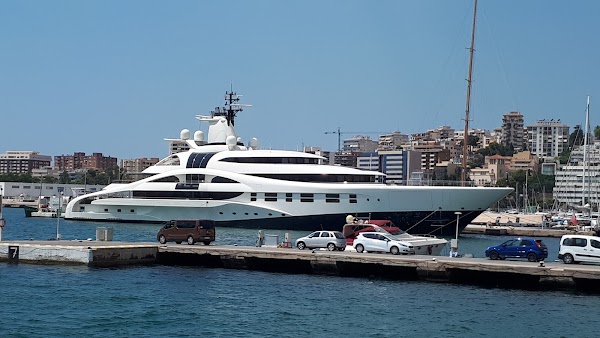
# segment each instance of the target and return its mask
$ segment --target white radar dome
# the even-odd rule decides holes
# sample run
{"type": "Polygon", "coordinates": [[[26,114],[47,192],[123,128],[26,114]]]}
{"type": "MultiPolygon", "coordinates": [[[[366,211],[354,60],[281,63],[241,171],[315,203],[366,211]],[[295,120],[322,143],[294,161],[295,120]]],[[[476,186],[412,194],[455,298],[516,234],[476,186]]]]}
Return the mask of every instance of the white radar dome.
{"type": "Polygon", "coordinates": [[[203,131],[199,131],[201,130],[194,132],[194,141],[199,142],[200,142],[204,141],[204,135],[203,131]]]}
{"type": "Polygon", "coordinates": [[[190,131],[187,129],[182,129],[180,133],[180,139],[185,140],[191,139],[190,138],[190,131]]]}
{"type": "Polygon", "coordinates": [[[236,136],[230,135],[226,137],[226,145],[228,146],[229,150],[234,150],[237,144],[236,136]]]}
{"type": "Polygon", "coordinates": [[[249,143],[249,147],[253,149],[258,149],[258,145],[259,146],[257,138],[254,138],[254,137],[250,139],[249,143]]]}

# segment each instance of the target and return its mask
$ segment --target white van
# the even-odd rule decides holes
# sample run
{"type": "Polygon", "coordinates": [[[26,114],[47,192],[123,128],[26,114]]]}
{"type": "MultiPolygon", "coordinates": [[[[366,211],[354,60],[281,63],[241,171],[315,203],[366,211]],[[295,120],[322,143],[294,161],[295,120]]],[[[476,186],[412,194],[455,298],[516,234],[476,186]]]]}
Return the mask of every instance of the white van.
{"type": "Polygon", "coordinates": [[[558,258],[563,260],[564,263],[569,264],[582,262],[591,263],[600,263],[600,237],[584,235],[563,235],[560,241],[558,258]]]}

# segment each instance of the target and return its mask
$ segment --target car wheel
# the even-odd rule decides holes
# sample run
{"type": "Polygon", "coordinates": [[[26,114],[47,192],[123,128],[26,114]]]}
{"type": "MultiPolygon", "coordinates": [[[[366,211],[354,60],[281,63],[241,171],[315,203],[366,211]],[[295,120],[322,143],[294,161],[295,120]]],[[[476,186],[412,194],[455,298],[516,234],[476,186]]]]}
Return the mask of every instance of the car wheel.
{"type": "Polygon", "coordinates": [[[161,244],[165,244],[166,242],[166,237],[164,235],[160,235],[159,237],[159,241],[161,244]]]}
{"type": "Polygon", "coordinates": [[[390,250],[390,252],[394,255],[398,255],[400,252],[399,248],[395,246],[392,246],[390,250]]]}
{"type": "Polygon", "coordinates": [[[527,254],[527,257],[528,261],[533,262],[537,262],[538,260],[538,258],[536,254],[532,252],[531,252],[527,254]]]}
{"type": "Polygon", "coordinates": [[[489,254],[490,259],[492,260],[496,260],[500,257],[499,256],[498,252],[494,251],[491,251],[489,254]]]}
{"type": "Polygon", "coordinates": [[[364,250],[364,246],[361,244],[356,245],[356,248],[355,248],[358,253],[362,253],[364,250]]]}
{"type": "Polygon", "coordinates": [[[330,242],[327,246],[328,251],[335,251],[336,247],[335,244],[331,243],[330,242]]]}
{"type": "Polygon", "coordinates": [[[194,238],[192,236],[188,236],[187,241],[187,242],[189,245],[193,245],[194,243],[194,238]]]}
{"type": "Polygon", "coordinates": [[[303,250],[307,247],[306,246],[304,242],[298,242],[297,244],[297,248],[301,250],[303,250]]]}
{"type": "Polygon", "coordinates": [[[566,264],[571,264],[575,263],[574,258],[571,254],[565,254],[563,258],[563,262],[566,264]]]}
{"type": "Polygon", "coordinates": [[[204,245],[209,245],[210,243],[210,241],[208,240],[206,240],[204,241],[203,242],[204,245]]]}

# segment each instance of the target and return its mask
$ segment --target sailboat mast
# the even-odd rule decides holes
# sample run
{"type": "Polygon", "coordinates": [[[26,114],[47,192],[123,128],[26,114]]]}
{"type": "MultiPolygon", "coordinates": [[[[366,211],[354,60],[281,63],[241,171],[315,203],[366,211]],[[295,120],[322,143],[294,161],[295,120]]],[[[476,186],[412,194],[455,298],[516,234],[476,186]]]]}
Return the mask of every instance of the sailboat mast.
{"type": "Polygon", "coordinates": [[[466,180],[467,169],[468,145],[468,133],[469,123],[470,107],[471,89],[472,81],[473,59],[474,50],[475,34],[476,22],[477,4],[477,0],[474,0],[474,13],[473,18],[471,39],[470,50],[470,55],[468,76],[467,83],[468,81],[466,101],[466,106],[464,124],[464,132],[462,162],[461,180],[463,185],[465,184],[466,180]]]}
{"type": "Polygon", "coordinates": [[[586,193],[589,194],[589,189],[586,189],[586,168],[588,164],[587,157],[588,144],[589,124],[589,112],[590,98],[588,95],[587,97],[586,114],[586,118],[584,132],[584,141],[583,164],[583,170],[582,177],[583,181],[582,188],[583,189],[582,194],[582,206],[586,205],[586,193]]]}

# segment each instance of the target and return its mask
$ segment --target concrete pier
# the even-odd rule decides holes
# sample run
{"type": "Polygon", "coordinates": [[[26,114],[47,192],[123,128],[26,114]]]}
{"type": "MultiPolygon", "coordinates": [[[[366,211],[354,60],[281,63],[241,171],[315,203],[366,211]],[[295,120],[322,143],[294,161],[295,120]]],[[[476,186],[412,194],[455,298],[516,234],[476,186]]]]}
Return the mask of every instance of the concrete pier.
{"type": "Polygon", "coordinates": [[[79,241],[22,241],[0,242],[0,261],[7,261],[13,263],[24,262],[42,264],[82,264],[97,267],[110,267],[126,265],[133,265],[152,264],[156,262],[158,248],[156,243],[132,243],[77,240],[79,241]]]}
{"type": "Polygon", "coordinates": [[[567,265],[561,262],[533,262],[511,260],[497,261],[481,258],[455,258],[436,256],[397,256],[386,254],[347,252],[332,252],[321,250],[305,250],[274,248],[169,245],[159,247],[158,263],[174,265],[184,264],[211,267],[257,270],[275,272],[315,274],[361,277],[377,277],[395,280],[422,280],[512,288],[539,290],[572,289],[590,292],[600,292],[600,288],[595,287],[600,281],[600,266],[590,265],[567,265]]]}
{"type": "Polygon", "coordinates": [[[198,245],[161,245],[157,243],[137,243],[82,241],[15,241],[11,242],[0,242],[0,260],[12,263],[58,264],[77,264],[95,267],[109,267],[146,264],[183,265],[213,268],[241,269],[300,274],[320,274],[342,276],[383,278],[393,280],[418,280],[537,290],[547,290],[564,289],[600,293],[600,265],[586,265],[582,264],[568,265],[561,262],[532,262],[512,260],[502,260],[494,261],[482,258],[453,258],[442,256],[400,255],[348,252],[331,252],[324,250],[300,250],[287,248],[198,245]]]}

